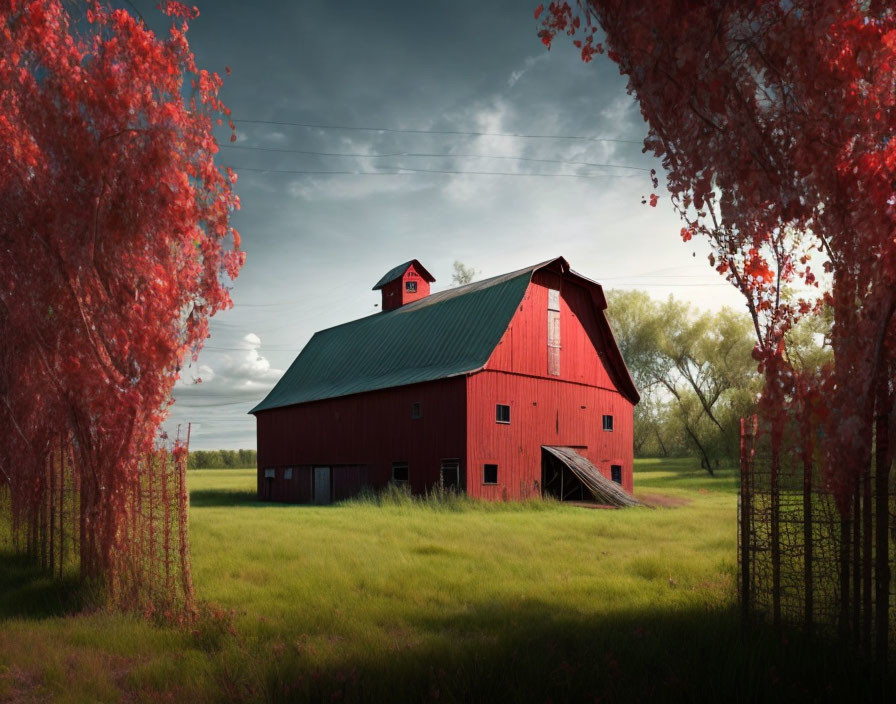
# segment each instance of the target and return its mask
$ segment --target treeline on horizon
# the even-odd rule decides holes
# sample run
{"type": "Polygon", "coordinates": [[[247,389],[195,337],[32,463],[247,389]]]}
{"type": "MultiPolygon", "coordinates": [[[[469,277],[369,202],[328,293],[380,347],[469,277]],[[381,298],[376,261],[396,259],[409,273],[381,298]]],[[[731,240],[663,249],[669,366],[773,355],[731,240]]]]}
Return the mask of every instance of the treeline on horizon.
{"type": "Polygon", "coordinates": [[[189,452],[188,469],[225,469],[254,468],[257,464],[257,451],[250,449],[241,449],[237,450],[198,450],[189,452]]]}

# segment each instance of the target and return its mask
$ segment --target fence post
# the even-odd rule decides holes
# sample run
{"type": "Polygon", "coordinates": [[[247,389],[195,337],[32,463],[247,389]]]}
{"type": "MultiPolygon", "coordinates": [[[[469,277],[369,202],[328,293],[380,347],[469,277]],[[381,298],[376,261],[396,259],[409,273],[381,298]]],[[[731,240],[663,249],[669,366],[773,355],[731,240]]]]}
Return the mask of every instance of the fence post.
{"type": "Polygon", "coordinates": [[[814,610],[813,559],[813,536],[812,525],[813,519],[812,496],[812,462],[813,456],[811,438],[810,434],[804,430],[803,448],[803,516],[804,564],[804,591],[805,595],[804,610],[805,627],[807,635],[811,638],[814,632],[814,610]]]}
{"type": "Polygon", "coordinates": [[[846,641],[849,631],[849,571],[850,521],[849,516],[841,513],[840,527],[840,609],[838,630],[841,641],[846,641]]]}
{"type": "Polygon", "coordinates": [[[866,657],[870,657],[873,637],[872,632],[872,536],[873,532],[872,523],[872,493],[870,457],[862,481],[863,490],[862,497],[862,563],[863,598],[862,611],[862,648],[866,657]]]}
{"type": "Polygon", "coordinates": [[[748,622],[751,611],[751,575],[750,544],[752,507],[751,494],[751,485],[752,477],[749,459],[752,448],[752,437],[748,431],[747,420],[741,417],[740,426],[740,514],[739,518],[741,583],[740,587],[741,597],[741,614],[744,625],[748,622]]]}
{"type": "Polygon", "coordinates": [[[861,635],[861,599],[862,595],[861,586],[861,528],[862,524],[861,515],[862,477],[859,477],[856,484],[853,498],[852,551],[852,597],[853,601],[852,606],[852,633],[854,644],[859,646],[861,635]]]}
{"type": "Polygon", "coordinates": [[[780,466],[781,429],[774,426],[771,430],[771,470],[770,479],[771,501],[771,531],[770,542],[772,565],[773,624],[775,629],[779,630],[781,626],[781,563],[779,470],[780,466]]]}
{"type": "Polygon", "coordinates": [[[890,553],[889,534],[889,475],[890,471],[889,450],[889,428],[890,400],[886,384],[878,383],[878,411],[875,421],[875,500],[876,528],[875,546],[875,657],[879,672],[886,673],[888,654],[889,626],[890,553]]]}

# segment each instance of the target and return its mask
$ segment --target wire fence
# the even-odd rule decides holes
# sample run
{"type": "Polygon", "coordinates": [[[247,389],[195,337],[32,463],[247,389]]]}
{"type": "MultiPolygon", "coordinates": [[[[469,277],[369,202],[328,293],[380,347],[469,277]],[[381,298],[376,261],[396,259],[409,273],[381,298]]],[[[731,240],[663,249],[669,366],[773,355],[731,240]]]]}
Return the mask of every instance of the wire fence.
{"type": "Polygon", "coordinates": [[[827,483],[815,432],[793,419],[781,428],[752,418],[741,422],[741,482],[739,498],[739,593],[743,617],[747,622],[766,621],[778,628],[795,626],[811,636],[829,637],[849,642],[886,667],[888,653],[896,644],[896,593],[892,576],[896,558],[896,492],[889,468],[878,478],[870,464],[863,476],[856,478],[848,495],[835,495],[827,483]]]}
{"type": "Polygon", "coordinates": [[[57,439],[47,454],[43,472],[26,486],[7,487],[0,499],[0,517],[8,522],[8,535],[14,550],[28,555],[36,564],[57,577],[100,575],[106,603],[115,607],[170,621],[190,621],[197,613],[191,570],[188,525],[189,498],[186,483],[188,442],[175,441],[158,447],[143,457],[112,490],[98,486],[91,473],[78,466],[77,454],[69,441],[57,439]],[[120,518],[111,544],[98,544],[98,523],[111,514],[107,506],[100,510],[100,502],[115,504],[114,514],[120,518]],[[98,561],[104,565],[99,571],[90,563],[98,561]]]}

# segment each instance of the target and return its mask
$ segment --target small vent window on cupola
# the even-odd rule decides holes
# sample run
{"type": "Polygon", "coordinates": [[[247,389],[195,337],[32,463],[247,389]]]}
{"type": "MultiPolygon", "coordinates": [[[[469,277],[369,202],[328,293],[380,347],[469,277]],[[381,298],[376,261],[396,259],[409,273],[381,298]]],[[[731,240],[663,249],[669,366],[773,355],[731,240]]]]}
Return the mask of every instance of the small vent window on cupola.
{"type": "Polygon", "coordinates": [[[418,260],[414,259],[400,265],[387,272],[373,288],[373,290],[380,290],[382,295],[382,312],[390,311],[428,296],[430,292],[430,283],[435,281],[434,277],[422,266],[418,260]]]}

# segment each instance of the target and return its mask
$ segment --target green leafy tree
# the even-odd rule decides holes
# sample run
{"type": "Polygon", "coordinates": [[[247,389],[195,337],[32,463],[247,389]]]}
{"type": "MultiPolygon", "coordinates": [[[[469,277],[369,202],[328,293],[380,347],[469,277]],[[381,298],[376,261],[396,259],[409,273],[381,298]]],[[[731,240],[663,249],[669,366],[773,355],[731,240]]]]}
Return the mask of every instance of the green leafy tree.
{"type": "Polygon", "coordinates": [[[452,283],[456,285],[464,285],[472,282],[477,272],[474,268],[456,260],[453,265],[452,283]]]}
{"type": "Polygon", "coordinates": [[[697,454],[703,467],[712,474],[722,461],[737,455],[739,418],[751,412],[759,382],[751,354],[753,347],[750,319],[725,308],[717,313],[699,313],[686,303],[670,298],[664,302],[657,302],[641,291],[609,291],[608,296],[608,313],[623,356],[643,396],[635,411],[634,441],[636,454],[697,454]]]}

